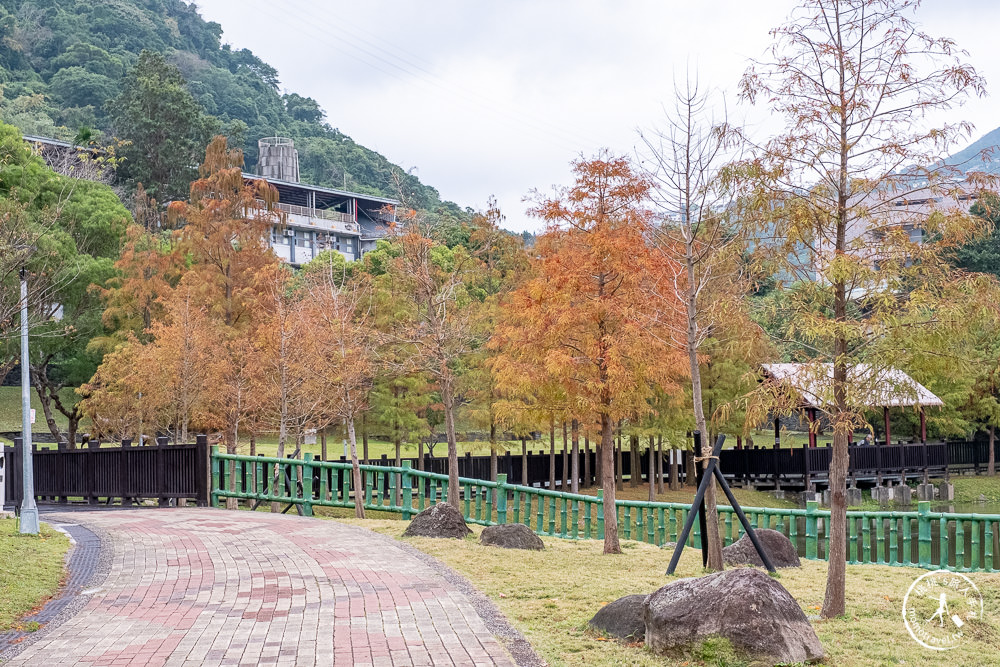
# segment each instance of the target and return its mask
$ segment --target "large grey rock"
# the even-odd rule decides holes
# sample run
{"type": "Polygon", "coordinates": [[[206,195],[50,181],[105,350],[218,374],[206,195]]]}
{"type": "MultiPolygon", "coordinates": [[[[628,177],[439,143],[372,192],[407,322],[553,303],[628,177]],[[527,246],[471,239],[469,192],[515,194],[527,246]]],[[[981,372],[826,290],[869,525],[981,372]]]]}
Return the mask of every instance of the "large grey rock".
{"type": "Polygon", "coordinates": [[[643,619],[643,608],[646,595],[630,595],[618,599],[602,607],[588,623],[592,628],[605,634],[621,639],[643,641],[645,636],[645,623],[643,619]]]}
{"type": "Polygon", "coordinates": [[[799,605],[777,580],[758,568],[736,568],[698,578],[682,579],[661,588],[647,597],[643,606],[643,619],[646,627],[645,644],[656,653],[679,653],[714,636],[727,638],[736,650],[755,660],[768,660],[774,664],[816,661],[824,657],[823,647],[799,605]]]}
{"type": "Polygon", "coordinates": [[[522,524],[506,524],[486,527],[480,535],[480,544],[512,549],[544,550],[544,542],[529,528],[522,524]]]}
{"type": "MultiPolygon", "coordinates": [[[[785,535],[775,530],[767,529],[756,529],[755,534],[769,558],[775,568],[800,567],[801,563],[795,547],[785,535]]],[[[722,550],[724,562],[728,565],[741,565],[748,564],[763,567],[763,563],[748,535],[744,534],[740,539],[722,550]]]]}
{"type": "Polygon", "coordinates": [[[464,518],[460,512],[448,503],[438,503],[414,516],[406,530],[403,536],[413,536],[439,538],[453,538],[462,539],[472,532],[466,524],[464,518]]]}

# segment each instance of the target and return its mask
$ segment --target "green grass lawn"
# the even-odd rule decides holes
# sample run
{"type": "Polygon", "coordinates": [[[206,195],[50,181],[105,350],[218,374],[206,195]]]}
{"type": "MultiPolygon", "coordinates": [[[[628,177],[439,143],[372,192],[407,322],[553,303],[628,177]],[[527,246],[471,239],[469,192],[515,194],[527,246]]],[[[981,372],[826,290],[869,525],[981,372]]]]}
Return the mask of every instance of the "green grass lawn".
{"type": "MultiPolygon", "coordinates": [[[[392,443],[374,438],[369,438],[369,458],[379,458],[384,454],[391,459],[395,457],[395,448],[392,443]]],[[[476,455],[490,455],[490,443],[483,441],[465,441],[457,443],[459,454],[463,456],[466,452],[476,455]]],[[[270,435],[257,438],[256,445],[257,454],[273,456],[277,449],[277,437],[270,435]]],[[[342,439],[332,436],[327,437],[327,457],[334,460],[347,454],[342,439]]],[[[497,442],[501,455],[509,449],[513,453],[520,454],[520,441],[515,442],[497,442]]],[[[418,456],[418,446],[414,444],[402,444],[401,455],[404,459],[418,456]]],[[[317,444],[302,445],[302,453],[310,453],[318,457],[321,452],[321,446],[318,440],[317,444]]],[[[447,456],[447,443],[441,442],[434,447],[434,456],[438,458],[447,456]]],[[[242,440],[239,449],[239,454],[250,454],[249,440],[242,440]]],[[[528,450],[537,452],[541,446],[539,441],[529,442],[528,450]]],[[[288,442],[285,448],[286,456],[291,454],[295,448],[294,442],[288,442]]],[[[359,437],[357,445],[359,458],[363,456],[363,446],[359,437]]],[[[431,454],[425,445],[424,454],[431,454]]],[[[544,444],[547,452],[548,444],[544,444]]],[[[559,442],[556,447],[562,447],[559,442]]]]}
{"type": "MultiPolygon", "coordinates": [[[[623,542],[623,555],[604,556],[600,540],[573,541],[542,537],[547,549],[541,552],[516,552],[478,545],[477,538],[482,528],[470,525],[475,535],[465,540],[402,538],[405,521],[337,519],[372,529],[408,543],[440,559],[470,579],[474,585],[491,598],[549,665],[722,666],[735,667],[749,664],[732,655],[712,656],[697,652],[678,658],[657,657],[640,645],[610,641],[587,630],[587,622],[600,607],[624,595],[649,593],[675,579],[663,575],[672,552],[639,542],[623,542]]],[[[910,585],[924,570],[870,565],[847,566],[847,615],[833,620],[817,620],[824,596],[827,566],[825,562],[803,561],[802,568],[781,570],[780,581],[805,611],[829,655],[823,664],[840,667],[898,665],[963,666],[994,665],[1000,645],[1000,574],[969,574],[984,596],[986,620],[968,626],[967,639],[955,650],[940,653],[924,649],[910,638],[901,619],[902,600],[910,585]]],[[[680,577],[701,575],[700,551],[686,549],[677,572],[680,577]]]]}
{"type": "MultiPolygon", "coordinates": [[[[0,387],[0,431],[21,431],[21,389],[17,387],[0,387]]],[[[36,410],[36,421],[32,428],[33,432],[41,432],[48,433],[41,404],[34,389],[31,389],[31,407],[36,410]]],[[[75,401],[77,397],[72,389],[68,388],[60,391],[60,396],[64,403],[75,401]]],[[[65,429],[67,425],[67,419],[60,413],[54,410],[54,417],[60,429],[65,429]]],[[[87,430],[83,426],[81,430],[87,430]]]]}
{"type": "Polygon", "coordinates": [[[64,557],[69,548],[68,537],[42,524],[40,536],[21,535],[17,530],[15,519],[0,519],[0,633],[19,626],[19,619],[37,608],[58,590],[64,574],[64,557]]]}
{"type": "MultiPolygon", "coordinates": [[[[750,507],[791,508],[799,507],[798,503],[785,499],[778,499],[769,492],[746,489],[734,488],[733,492],[741,506],[750,507]]],[[[692,504],[697,487],[682,486],[674,492],[667,489],[662,493],[655,495],[656,502],[663,502],[692,504]]],[[[631,487],[626,479],[624,486],[616,491],[616,499],[623,500],[648,501],[649,488],[647,484],[642,484],[637,487],[631,487]]],[[[598,487],[580,489],[583,494],[593,495],[597,493],[598,487]]],[[[728,501],[720,489],[718,495],[718,503],[728,505],[728,501]]]]}

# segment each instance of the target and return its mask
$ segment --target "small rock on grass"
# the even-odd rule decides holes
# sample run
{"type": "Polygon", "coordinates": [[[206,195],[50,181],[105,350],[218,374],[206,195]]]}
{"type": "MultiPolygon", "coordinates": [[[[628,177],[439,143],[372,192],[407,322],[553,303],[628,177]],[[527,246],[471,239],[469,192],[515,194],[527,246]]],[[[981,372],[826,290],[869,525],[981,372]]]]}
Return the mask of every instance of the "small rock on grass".
{"type": "Polygon", "coordinates": [[[644,642],[646,629],[643,617],[643,605],[646,595],[628,595],[612,602],[601,608],[589,622],[590,628],[620,639],[644,642]]]}
{"type": "Polygon", "coordinates": [[[480,535],[480,544],[512,549],[544,550],[544,542],[529,528],[522,524],[505,524],[486,527],[480,535]]]}
{"type": "Polygon", "coordinates": [[[414,516],[403,535],[410,537],[422,537],[463,539],[472,532],[466,524],[464,518],[460,512],[448,503],[438,503],[414,516]]]}

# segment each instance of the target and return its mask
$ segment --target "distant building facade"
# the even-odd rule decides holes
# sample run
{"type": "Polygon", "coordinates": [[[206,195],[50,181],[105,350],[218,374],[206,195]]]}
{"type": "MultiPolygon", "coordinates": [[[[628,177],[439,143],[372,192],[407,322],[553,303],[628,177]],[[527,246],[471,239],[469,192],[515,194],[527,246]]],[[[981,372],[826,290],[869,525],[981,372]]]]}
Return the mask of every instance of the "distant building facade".
{"type": "MultiPolygon", "coordinates": [[[[300,183],[298,154],[291,139],[280,137],[270,137],[259,140],[259,160],[256,174],[244,173],[244,179],[251,180],[265,179],[278,190],[279,198],[278,209],[283,212],[284,225],[274,225],[270,231],[270,245],[280,259],[296,266],[306,263],[326,249],[338,250],[349,262],[355,260],[374,247],[378,239],[385,237],[395,219],[397,200],[300,183]]],[[[102,149],[79,146],[47,137],[25,136],[25,142],[54,170],[74,177],[109,182],[114,176],[113,167],[101,163],[102,149]]]]}
{"type": "Polygon", "coordinates": [[[269,242],[279,258],[293,265],[300,265],[308,262],[324,250],[331,249],[338,251],[349,261],[357,260],[366,252],[374,248],[377,240],[386,236],[395,217],[396,200],[307,184],[299,183],[298,155],[290,138],[271,137],[259,140],[259,154],[257,174],[243,174],[247,180],[264,179],[278,191],[279,197],[278,209],[284,213],[284,226],[273,226],[269,242]]]}
{"type": "MultiPolygon", "coordinates": [[[[978,198],[978,192],[971,187],[955,188],[946,193],[926,187],[914,187],[902,195],[892,195],[878,191],[868,195],[862,200],[853,200],[849,203],[853,210],[867,211],[869,215],[865,217],[856,217],[849,220],[845,230],[845,241],[850,252],[868,261],[877,271],[881,264],[899,253],[899,234],[905,235],[905,241],[916,245],[923,244],[926,234],[927,221],[932,214],[947,216],[968,212],[978,198]],[[891,236],[897,237],[892,241],[886,240],[891,236]],[[864,201],[871,201],[865,207],[864,201]]],[[[815,245],[818,251],[814,259],[816,274],[825,270],[830,259],[835,256],[833,234],[821,236],[815,245]]]]}
{"type": "Polygon", "coordinates": [[[115,180],[115,167],[113,161],[108,161],[108,149],[96,146],[82,146],[49,137],[23,135],[23,139],[33,153],[41,158],[53,171],[66,176],[108,184],[115,180]]]}

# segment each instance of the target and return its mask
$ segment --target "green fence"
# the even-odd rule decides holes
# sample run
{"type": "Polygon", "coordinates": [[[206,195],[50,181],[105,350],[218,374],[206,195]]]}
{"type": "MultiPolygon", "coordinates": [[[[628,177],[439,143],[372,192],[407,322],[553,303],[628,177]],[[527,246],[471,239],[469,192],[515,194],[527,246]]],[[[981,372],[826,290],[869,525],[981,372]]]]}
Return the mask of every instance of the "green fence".
{"type": "MultiPolygon", "coordinates": [[[[914,512],[848,512],[848,559],[850,563],[872,563],[965,571],[998,571],[994,555],[1000,552],[1000,515],[931,513],[927,502],[920,502],[914,512]]],[[[212,505],[218,506],[223,498],[297,505],[303,514],[312,516],[314,506],[353,508],[358,489],[353,489],[350,463],[315,461],[309,453],[301,460],[221,454],[212,448],[212,505]]],[[[462,511],[468,522],[483,525],[522,523],[541,535],[572,539],[603,539],[605,506],[600,492],[595,496],[565,493],[506,483],[506,475],[498,475],[498,482],[460,478],[462,511]]],[[[363,489],[359,491],[366,509],[398,513],[405,519],[447,497],[448,476],[415,470],[405,463],[402,468],[362,464],[363,489]]],[[[828,530],[830,513],[811,501],[805,509],[743,508],[754,528],[770,528],[787,535],[804,558],[825,560],[829,552],[828,530]]],[[[685,504],[616,500],[620,537],[661,546],[675,541],[692,507],[685,504]]],[[[741,537],[744,531],[731,507],[719,505],[720,529],[727,546],[741,537]]],[[[696,521],[688,545],[700,547],[700,537],[696,521]]]]}

